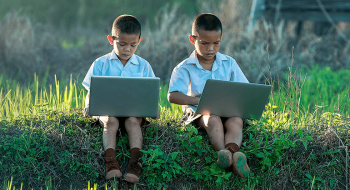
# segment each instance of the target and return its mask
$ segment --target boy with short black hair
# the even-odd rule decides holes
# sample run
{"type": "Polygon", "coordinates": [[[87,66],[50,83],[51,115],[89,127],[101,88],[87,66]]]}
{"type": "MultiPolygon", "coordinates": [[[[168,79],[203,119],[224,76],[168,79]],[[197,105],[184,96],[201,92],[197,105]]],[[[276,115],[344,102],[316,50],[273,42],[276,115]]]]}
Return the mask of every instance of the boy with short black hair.
{"type": "MultiPolygon", "coordinates": [[[[135,17],[130,15],[121,15],[114,20],[111,33],[107,38],[110,44],[113,45],[113,51],[95,60],[87,73],[82,84],[89,91],[90,87],[91,76],[112,76],[135,77],[155,77],[152,69],[149,63],[144,59],[134,54],[141,40],[141,25],[135,17]]],[[[138,183],[141,172],[141,158],[143,154],[140,150],[142,147],[142,140],[143,138],[141,128],[145,123],[145,119],[140,117],[128,117],[128,118],[104,116],[98,116],[99,121],[104,128],[103,135],[103,142],[105,154],[106,179],[122,176],[119,163],[116,159],[115,146],[116,148],[116,136],[119,126],[124,126],[129,137],[130,153],[130,158],[124,178],[127,182],[138,183]]],[[[85,113],[88,113],[89,93],[86,98],[86,106],[85,113]]]]}
{"type": "MultiPolygon", "coordinates": [[[[219,53],[220,44],[222,39],[222,27],[221,22],[214,14],[205,13],[197,16],[192,25],[192,33],[189,37],[190,42],[195,45],[195,49],[189,57],[175,67],[172,73],[169,87],[168,98],[169,102],[182,105],[198,105],[199,101],[199,96],[202,94],[205,83],[207,79],[214,79],[226,81],[244,82],[248,83],[247,79],[234,59],[226,55],[219,53]]],[[[205,129],[208,135],[214,150],[218,151],[218,158],[217,163],[222,168],[228,168],[232,167],[232,171],[241,177],[247,177],[250,171],[245,154],[239,151],[242,142],[243,134],[242,136],[243,123],[242,119],[238,117],[225,118],[214,115],[205,115],[195,114],[195,110],[187,106],[184,107],[184,115],[185,123],[193,123],[205,129]]]]}

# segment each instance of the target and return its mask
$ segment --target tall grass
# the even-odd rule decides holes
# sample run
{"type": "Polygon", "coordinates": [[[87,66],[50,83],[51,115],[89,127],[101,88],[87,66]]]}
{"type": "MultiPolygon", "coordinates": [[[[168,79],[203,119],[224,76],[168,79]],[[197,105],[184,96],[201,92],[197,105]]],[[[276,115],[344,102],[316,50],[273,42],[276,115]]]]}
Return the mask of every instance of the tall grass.
{"type": "MultiPolygon", "coordinates": [[[[53,84],[46,85],[46,81],[48,80],[48,76],[39,79],[38,75],[34,75],[34,80],[23,86],[22,84],[15,80],[8,79],[5,75],[0,75],[0,119],[13,119],[21,116],[43,114],[48,111],[56,111],[69,113],[75,109],[82,109],[85,105],[85,101],[86,91],[81,84],[73,80],[71,75],[70,80],[64,80],[61,83],[54,75],[55,80],[53,84]]],[[[166,107],[170,108],[174,111],[176,110],[181,112],[181,107],[173,104],[170,104],[167,99],[167,93],[168,89],[167,85],[162,85],[160,91],[159,103],[160,107],[166,107]]]]}
{"type": "MultiPolygon", "coordinates": [[[[277,106],[280,111],[292,113],[298,113],[301,111],[305,113],[317,111],[320,113],[329,112],[340,113],[346,115],[350,115],[350,92],[347,81],[350,81],[350,69],[335,72],[328,68],[324,68],[314,67],[313,69],[305,71],[290,71],[289,76],[287,82],[280,81],[274,86],[274,90],[269,98],[272,105],[277,106]]],[[[14,118],[31,114],[40,114],[50,110],[53,111],[60,111],[69,112],[73,109],[82,109],[84,105],[84,101],[86,92],[82,85],[71,78],[62,82],[58,81],[56,75],[54,84],[46,84],[48,76],[46,76],[40,80],[38,76],[34,74],[34,80],[30,82],[23,87],[18,81],[9,79],[4,75],[0,75],[0,118],[14,118]]],[[[159,103],[161,107],[168,107],[174,110],[182,111],[179,105],[170,104],[167,100],[167,95],[168,87],[166,83],[161,86],[160,92],[159,103]]]]}
{"type": "Polygon", "coordinates": [[[287,111],[294,110],[297,112],[301,111],[305,113],[310,112],[314,112],[325,113],[323,112],[341,113],[345,115],[350,115],[350,90],[348,82],[350,79],[350,70],[346,69],[335,72],[328,67],[324,68],[320,68],[318,65],[309,70],[290,70],[290,72],[286,73],[287,83],[281,83],[278,81],[274,85],[275,87],[274,92],[271,97],[274,105],[280,105],[280,110],[287,111]]]}
{"type": "Polygon", "coordinates": [[[48,111],[62,111],[69,112],[73,109],[81,109],[84,104],[84,98],[86,93],[84,89],[80,85],[76,86],[71,77],[68,84],[60,84],[55,75],[55,82],[53,85],[51,84],[47,87],[39,82],[39,77],[36,75],[34,75],[34,80],[28,84],[24,87],[18,82],[14,80],[7,79],[4,75],[0,75],[0,107],[1,105],[0,114],[0,118],[15,118],[20,116],[24,116],[30,114],[42,114],[48,111]]]}

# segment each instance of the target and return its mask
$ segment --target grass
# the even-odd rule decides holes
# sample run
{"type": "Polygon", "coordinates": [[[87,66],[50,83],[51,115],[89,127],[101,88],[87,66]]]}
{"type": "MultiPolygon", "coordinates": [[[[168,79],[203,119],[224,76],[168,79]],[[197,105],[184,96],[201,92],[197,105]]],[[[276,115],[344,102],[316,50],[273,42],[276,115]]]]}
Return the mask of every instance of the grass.
{"type": "Polygon", "coordinates": [[[81,108],[84,104],[84,97],[86,93],[80,85],[75,84],[71,78],[68,85],[60,85],[60,84],[55,75],[55,83],[46,88],[45,80],[39,87],[39,79],[35,74],[33,83],[28,83],[27,87],[23,88],[21,86],[19,83],[13,80],[6,80],[4,74],[0,78],[0,85],[1,83],[0,92],[1,97],[0,102],[1,107],[0,114],[0,118],[16,118],[20,116],[25,116],[31,114],[37,115],[38,114],[49,110],[62,111],[69,111],[73,109],[81,108]]]}
{"type": "Polygon", "coordinates": [[[332,68],[326,67],[322,68],[318,66],[315,66],[308,70],[292,71],[286,73],[287,85],[274,83],[275,89],[279,93],[274,93],[272,98],[273,104],[282,105],[281,108],[285,110],[290,110],[290,109],[309,112],[319,112],[321,113],[326,112],[339,113],[350,116],[350,94],[349,85],[347,81],[350,80],[350,69],[345,69],[335,72],[330,69],[332,68]],[[291,101],[296,103],[294,104],[287,103],[291,101]],[[294,81],[296,82],[289,82],[294,81]]]}
{"type": "MultiPolygon", "coordinates": [[[[57,81],[52,85],[45,84],[45,77],[39,80],[37,76],[25,86],[21,86],[17,81],[7,79],[3,74],[0,78],[0,153],[0,169],[0,179],[3,183],[2,189],[11,189],[15,187],[31,188],[66,189],[70,188],[77,189],[87,188],[88,183],[99,188],[108,187],[119,189],[181,188],[186,189],[214,188],[223,189],[241,188],[252,189],[280,189],[291,187],[302,189],[340,189],[346,187],[349,173],[349,155],[348,150],[350,135],[349,102],[343,99],[349,98],[349,88],[345,85],[317,80],[316,74],[324,76],[329,81],[344,79],[349,76],[349,71],[334,72],[326,68],[314,68],[305,72],[290,72],[288,76],[290,80],[279,82],[260,120],[250,120],[245,124],[242,151],[246,153],[252,172],[247,179],[239,179],[230,172],[218,168],[216,161],[217,157],[205,133],[191,125],[183,126],[181,122],[182,111],[179,106],[170,105],[166,100],[167,86],[162,86],[160,97],[161,116],[159,120],[150,120],[149,126],[143,130],[144,136],[144,162],[141,183],[134,186],[122,181],[104,181],[104,165],[102,145],[102,128],[92,125],[93,120],[82,117],[81,112],[83,105],[85,93],[81,85],[72,80],[61,82],[57,81]],[[320,99],[309,91],[310,86],[317,86],[317,90],[322,93],[320,99]],[[338,104],[333,104],[339,98],[344,100],[338,104]]],[[[128,137],[122,129],[118,134],[117,143],[117,157],[124,170],[129,157],[128,137]]]]}

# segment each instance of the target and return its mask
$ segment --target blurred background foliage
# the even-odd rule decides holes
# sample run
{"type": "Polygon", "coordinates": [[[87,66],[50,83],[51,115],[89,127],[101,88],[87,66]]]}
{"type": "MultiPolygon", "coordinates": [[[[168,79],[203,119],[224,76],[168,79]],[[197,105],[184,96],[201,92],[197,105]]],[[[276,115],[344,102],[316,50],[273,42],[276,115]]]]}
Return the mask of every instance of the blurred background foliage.
{"type": "MultiPolygon", "coordinates": [[[[0,19],[3,19],[8,12],[17,11],[29,16],[32,19],[38,22],[45,23],[51,23],[56,26],[61,27],[71,28],[77,25],[81,25],[85,27],[101,28],[109,31],[111,24],[116,17],[116,15],[125,14],[131,14],[137,17],[143,25],[147,23],[154,27],[154,18],[160,11],[168,6],[172,6],[175,4],[181,4],[178,13],[181,14],[193,15],[198,13],[198,8],[201,3],[199,0],[154,0],[150,1],[138,0],[103,0],[99,1],[91,0],[59,0],[61,1],[53,0],[4,0],[0,2],[0,19]]],[[[220,0],[214,2],[220,4],[220,0]]]]}
{"type": "MultiPolygon", "coordinates": [[[[257,22],[257,26],[247,33],[247,29],[252,0],[154,0],[150,1],[134,0],[123,1],[119,0],[103,0],[99,1],[87,0],[78,0],[74,1],[64,0],[57,1],[49,0],[1,0],[0,7],[0,74],[6,74],[6,78],[12,78],[24,84],[36,74],[40,77],[48,75],[48,82],[53,82],[55,73],[60,80],[67,78],[72,74],[74,80],[80,83],[94,60],[99,57],[110,52],[112,48],[105,38],[110,32],[113,19],[122,14],[133,14],[141,21],[143,40],[135,53],[150,62],[156,75],[167,83],[174,67],[190,55],[194,48],[188,41],[188,36],[191,31],[191,25],[195,16],[200,13],[209,12],[216,14],[221,20],[223,24],[223,40],[219,52],[229,55],[235,59],[247,77],[250,82],[262,83],[270,79],[285,79],[284,74],[291,67],[309,69],[316,65],[323,67],[329,67],[335,71],[350,68],[350,41],[344,41],[333,28],[325,35],[319,36],[313,31],[314,23],[310,21],[305,21],[300,35],[296,35],[295,30],[297,22],[280,20],[276,25],[269,21],[261,19],[257,22]]],[[[338,28],[350,39],[350,28],[349,23],[338,23],[338,28]]]]}

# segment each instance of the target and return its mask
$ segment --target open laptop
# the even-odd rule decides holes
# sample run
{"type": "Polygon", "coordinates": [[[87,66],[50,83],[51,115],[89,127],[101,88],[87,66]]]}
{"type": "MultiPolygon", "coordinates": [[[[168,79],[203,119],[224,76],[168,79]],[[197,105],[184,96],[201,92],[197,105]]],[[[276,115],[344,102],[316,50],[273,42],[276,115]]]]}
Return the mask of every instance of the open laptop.
{"type": "Polygon", "coordinates": [[[245,83],[208,79],[206,83],[197,108],[196,113],[200,114],[209,115],[211,114],[220,116],[221,117],[239,117],[243,119],[260,119],[265,106],[268,102],[268,98],[271,91],[271,85],[266,85],[250,83],[245,83]]]}
{"type": "Polygon", "coordinates": [[[92,76],[90,86],[89,111],[89,115],[94,116],[100,116],[104,115],[122,117],[157,117],[158,111],[159,90],[160,86],[160,79],[155,77],[154,78],[148,77],[127,77],[105,76],[92,76]]]}

